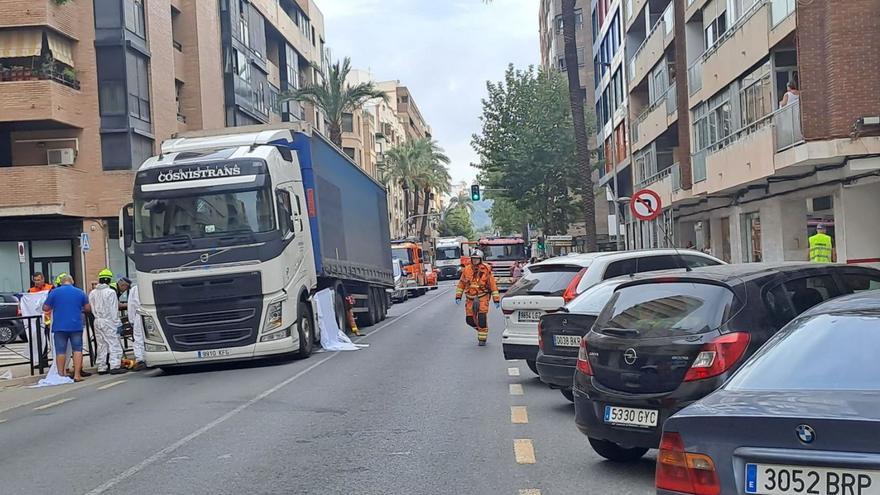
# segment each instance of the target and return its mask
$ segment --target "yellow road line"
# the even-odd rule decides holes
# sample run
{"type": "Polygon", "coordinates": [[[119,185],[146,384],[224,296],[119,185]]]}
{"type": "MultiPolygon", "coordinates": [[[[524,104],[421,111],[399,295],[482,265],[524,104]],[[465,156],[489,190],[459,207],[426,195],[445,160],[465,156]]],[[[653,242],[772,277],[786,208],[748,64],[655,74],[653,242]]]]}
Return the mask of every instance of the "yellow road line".
{"type": "Polygon", "coordinates": [[[531,439],[514,439],[514,450],[516,462],[519,464],[532,464],[536,463],[534,448],[531,439]]]}
{"type": "Polygon", "coordinates": [[[507,371],[509,376],[520,376],[520,371],[518,367],[509,367],[507,371]]]}
{"type": "Polygon", "coordinates": [[[517,424],[528,424],[528,415],[526,406],[511,406],[511,419],[512,423],[517,424]]]}
{"type": "Polygon", "coordinates": [[[96,389],[97,390],[105,390],[115,386],[126,382],[126,380],[120,380],[118,381],[112,382],[101,386],[96,389]]]}
{"type": "Polygon", "coordinates": [[[70,401],[74,400],[76,398],[70,397],[68,398],[67,398],[52,402],[35,408],[32,410],[37,411],[44,410],[52,407],[57,406],[70,401]]]}
{"type": "Polygon", "coordinates": [[[541,490],[537,489],[521,489],[518,491],[518,495],[541,495],[541,490]]]}
{"type": "Polygon", "coordinates": [[[521,384],[510,384],[509,387],[509,394],[512,395],[523,395],[523,389],[521,384]]]}

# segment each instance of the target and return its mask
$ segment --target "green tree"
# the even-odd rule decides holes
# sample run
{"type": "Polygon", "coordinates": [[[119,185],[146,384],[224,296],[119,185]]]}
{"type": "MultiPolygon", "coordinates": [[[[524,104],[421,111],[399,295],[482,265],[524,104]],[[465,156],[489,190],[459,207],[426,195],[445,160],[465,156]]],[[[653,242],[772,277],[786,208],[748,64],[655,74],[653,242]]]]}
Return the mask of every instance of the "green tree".
{"type": "Polygon", "coordinates": [[[448,169],[450,159],[436,141],[426,138],[416,140],[416,145],[421,151],[420,171],[417,175],[419,184],[423,194],[423,208],[421,221],[420,240],[425,241],[427,226],[430,220],[428,215],[430,207],[430,202],[432,194],[445,194],[449,192],[451,179],[448,169]]]}
{"type": "MultiPolygon", "coordinates": [[[[480,157],[480,180],[486,187],[503,190],[493,195],[494,199],[508,199],[519,211],[528,212],[530,220],[541,227],[546,234],[565,233],[577,210],[575,202],[580,178],[575,153],[575,144],[567,88],[564,78],[556,70],[516,70],[510,65],[502,82],[487,84],[488,96],[483,100],[482,131],[473,137],[472,145],[480,157]]],[[[525,222],[521,221],[518,231],[525,222]]]]}
{"type": "Polygon", "coordinates": [[[528,217],[524,212],[517,208],[513,201],[506,198],[493,199],[493,203],[489,210],[489,214],[492,220],[492,227],[494,231],[501,235],[509,235],[521,232],[523,225],[529,222],[528,217]]]}
{"type": "Polygon", "coordinates": [[[475,234],[469,213],[463,208],[455,208],[449,212],[441,224],[441,235],[446,236],[463,236],[469,239],[473,239],[475,234]]]}
{"type": "Polygon", "coordinates": [[[329,123],[330,140],[338,146],[342,147],[342,128],[343,114],[352,113],[361,108],[366,102],[378,98],[387,101],[387,96],[371,82],[360,83],[352,86],[346,82],[347,77],[351,70],[351,61],[347,56],[342,62],[338,61],[330,66],[327,74],[322,74],[320,83],[307,84],[301,88],[288,92],[283,93],[279,99],[280,102],[290,101],[307,102],[311,103],[322,109],[329,123]]]}

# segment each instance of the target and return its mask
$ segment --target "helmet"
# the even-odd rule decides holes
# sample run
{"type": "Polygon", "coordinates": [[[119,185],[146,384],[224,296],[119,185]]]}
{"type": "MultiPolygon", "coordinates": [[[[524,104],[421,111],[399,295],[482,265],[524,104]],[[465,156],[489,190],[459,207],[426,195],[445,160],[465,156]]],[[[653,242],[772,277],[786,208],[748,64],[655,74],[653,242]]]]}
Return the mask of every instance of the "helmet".
{"type": "Polygon", "coordinates": [[[483,261],[484,256],[483,252],[480,250],[473,250],[470,255],[470,258],[478,258],[483,261]]]}
{"type": "Polygon", "coordinates": [[[104,278],[108,278],[112,279],[113,275],[112,271],[107,268],[103,268],[98,274],[98,279],[104,278]]]}
{"type": "Polygon", "coordinates": [[[54,281],[54,285],[56,286],[60,286],[62,282],[63,279],[69,275],[65,272],[63,272],[57,276],[54,281]]]}

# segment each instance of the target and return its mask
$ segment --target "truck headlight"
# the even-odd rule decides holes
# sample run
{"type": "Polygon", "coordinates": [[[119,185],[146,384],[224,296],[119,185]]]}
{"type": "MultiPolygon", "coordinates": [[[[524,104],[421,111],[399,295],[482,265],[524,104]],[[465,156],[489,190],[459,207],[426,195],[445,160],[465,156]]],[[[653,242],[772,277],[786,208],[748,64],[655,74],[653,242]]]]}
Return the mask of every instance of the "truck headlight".
{"type": "Polygon", "coordinates": [[[281,327],[283,322],[282,317],[282,302],[271,303],[268,307],[266,315],[266,320],[263,331],[264,334],[281,327]]]}
{"type": "Polygon", "coordinates": [[[167,351],[167,350],[166,346],[147,343],[145,343],[145,350],[148,352],[163,352],[167,351]]]}
{"type": "MultiPolygon", "coordinates": [[[[144,315],[143,317],[143,321],[145,337],[147,339],[159,342],[164,342],[162,335],[155,323],[154,319],[150,316],[144,315]]],[[[163,348],[164,351],[164,345],[163,348]]]]}
{"type": "Polygon", "coordinates": [[[291,329],[289,326],[288,328],[278,331],[263,335],[260,339],[260,342],[269,342],[279,340],[285,338],[290,337],[291,333],[291,329]]]}

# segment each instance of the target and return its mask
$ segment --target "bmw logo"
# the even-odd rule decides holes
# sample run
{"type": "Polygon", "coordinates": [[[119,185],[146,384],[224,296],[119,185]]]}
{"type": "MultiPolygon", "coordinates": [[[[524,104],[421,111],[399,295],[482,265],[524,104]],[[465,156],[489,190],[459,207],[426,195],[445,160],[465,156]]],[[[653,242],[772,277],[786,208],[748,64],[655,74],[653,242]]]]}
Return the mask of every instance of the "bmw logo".
{"type": "Polygon", "coordinates": [[[626,364],[630,365],[634,365],[637,360],[637,351],[633,348],[629,348],[624,351],[623,357],[626,364]]]}
{"type": "Polygon", "coordinates": [[[800,441],[805,444],[810,444],[815,440],[816,436],[815,432],[811,426],[804,424],[802,424],[796,427],[796,433],[800,441]]]}

